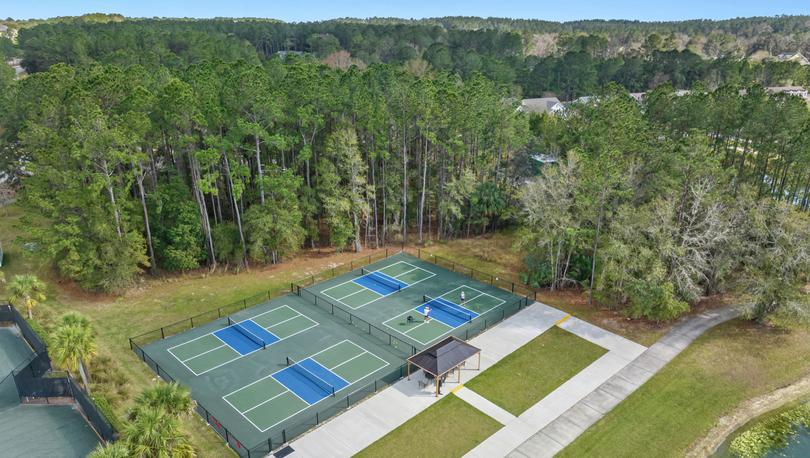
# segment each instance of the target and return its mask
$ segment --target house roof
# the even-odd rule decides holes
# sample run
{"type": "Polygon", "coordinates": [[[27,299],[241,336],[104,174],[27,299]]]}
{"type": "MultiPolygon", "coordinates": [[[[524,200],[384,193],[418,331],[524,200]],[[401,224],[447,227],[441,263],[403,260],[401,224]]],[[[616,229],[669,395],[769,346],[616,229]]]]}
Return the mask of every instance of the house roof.
{"type": "Polygon", "coordinates": [[[8,26],[4,25],[5,24],[0,24],[0,32],[3,32],[8,30],[8,26]]]}
{"type": "Polygon", "coordinates": [[[450,336],[438,343],[408,358],[409,362],[436,376],[440,376],[452,370],[482,350],[469,344],[455,337],[450,336]]]}
{"type": "Polygon", "coordinates": [[[781,61],[792,61],[800,63],[802,65],[806,65],[810,63],[810,61],[800,52],[785,52],[778,54],[777,59],[781,61]]]}
{"type": "Polygon", "coordinates": [[[520,110],[524,112],[537,113],[551,113],[556,105],[560,104],[560,100],[555,97],[544,97],[540,98],[523,99],[521,102],[520,110]]]}

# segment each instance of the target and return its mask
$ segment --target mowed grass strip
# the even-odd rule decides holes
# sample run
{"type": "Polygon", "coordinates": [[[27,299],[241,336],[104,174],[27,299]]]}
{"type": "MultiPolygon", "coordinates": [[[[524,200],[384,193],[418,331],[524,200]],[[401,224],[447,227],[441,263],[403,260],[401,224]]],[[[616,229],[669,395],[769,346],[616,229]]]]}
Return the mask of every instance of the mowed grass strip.
{"type": "Polygon", "coordinates": [[[803,330],[780,330],[741,321],[734,321],[719,326],[701,337],[651,379],[594,425],[557,456],[562,457],[598,456],[603,457],[682,457],[693,443],[707,434],[719,418],[747,399],[764,394],[796,381],[810,371],[810,332],[803,330]]]}
{"type": "Polygon", "coordinates": [[[604,354],[607,350],[583,339],[558,327],[554,326],[477,376],[469,382],[465,386],[516,416],[522,413],[604,354]]]}
{"type": "Polygon", "coordinates": [[[443,398],[403,424],[356,455],[361,458],[406,456],[415,458],[424,457],[459,457],[471,450],[503,426],[498,422],[452,394],[448,394],[443,398]]]}

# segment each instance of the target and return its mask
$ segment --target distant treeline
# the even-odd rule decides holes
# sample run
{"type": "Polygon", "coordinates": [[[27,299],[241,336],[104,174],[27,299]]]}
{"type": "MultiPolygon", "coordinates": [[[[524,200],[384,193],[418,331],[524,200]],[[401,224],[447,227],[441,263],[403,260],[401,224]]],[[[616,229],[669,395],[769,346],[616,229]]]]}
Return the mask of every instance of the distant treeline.
{"type": "MultiPolygon", "coordinates": [[[[509,27],[461,27],[453,17],[443,23],[370,20],[365,22],[346,20],[294,24],[264,20],[129,20],[122,22],[79,21],[46,23],[20,31],[19,46],[24,56],[23,64],[29,73],[42,71],[57,63],[80,65],[96,62],[115,64],[137,63],[149,68],[159,67],[177,68],[207,59],[255,62],[267,60],[283,52],[305,53],[334,66],[367,65],[386,63],[408,66],[415,72],[447,71],[468,77],[478,72],[499,83],[512,85],[525,97],[553,94],[566,99],[592,93],[607,82],[618,82],[632,91],[644,91],[669,81],[677,88],[688,88],[699,81],[711,87],[758,82],[767,85],[809,84],[810,67],[791,62],[764,61],[756,62],[738,58],[753,50],[797,50],[804,47],[806,33],[797,27],[802,17],[740,20],[734,28],[741,37],[754,37],[754,42],[743,45],[728,36],[708,35],[702,38],[676,35],[659,33],[660,24],[651,32],[651,24],[629,22],[626,29],[617,28],[622,22],[583,22],[587,27],[574,33],[561,31],[543,57],[532,55],[533,37],[509,27]],[[719,55],[718,59],[705,59],[702,54],[719,55]],[[752,33],[760,25],[761,34],[752,33]],[[607,28],[599,32],[597,25],[607,28]]],[[[694,27],[709,27],[709,20],[673,24],[694,27]]]]}

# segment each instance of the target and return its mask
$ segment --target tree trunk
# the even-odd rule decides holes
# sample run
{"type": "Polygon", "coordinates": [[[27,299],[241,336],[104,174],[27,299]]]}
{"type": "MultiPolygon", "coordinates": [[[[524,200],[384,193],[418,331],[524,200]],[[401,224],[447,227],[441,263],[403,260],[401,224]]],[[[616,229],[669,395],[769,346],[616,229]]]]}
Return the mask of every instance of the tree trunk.
{"type": "Polygon", "coordinates": [[[91,391],[89,383],[90,380],[89,375],[86,370],[85,366],[82,360],[79,360],[79,367],[78,367],[81,379],[87,393],[89,395],[91,391]]]}
{"type": "Polygon", "coordinates": [[[589,305],[592,304],[595,275],[596,258],[597,254],[598,244],[601,228],[604,211],[605,201],[604,190],[600,202],[600,206],[599,213],[592,251],[592,264],[589,289],[589,305]]]}
{"type": "Polygon", "coordinates": [[[402,243],[407,245],[407,183],[407,166],[408,162],[407,147],[407,132],[406,128],[403,128],[402,150],[403,160],[403,175],[402,198],[402,243]]]}
{"type": "Polygon", "coordinates": [[[257,170],[259,185],[260,198],[260,202],[263,206],[265,203],[265,196],[263,184],[263,171],[261,162],[260,145],[259,137],[255,135],[255,149],[256,154],[257,170]]]}
{"type": "Polygon", "coordinates": [[[383,226],[382,235],[382,244],[387,246],[387,200],[385,170],[385,166],[386,162],[383,157],[381,161],[382,183],[382,193],[383,203],[382,222],[383,226]]]}
{"type": "Polygon", "coordinates": [[[424,209],[425,208],[426,188],[428,156],[428,142],[425,138],[425,148],[422,159],[422,166],[421,194],[420,198],[418,223],[419,225],[419,242],[422,243],[423,241],[424,209]]]}
{"type": "Polygon", "coordinates": [[[143,185],[143,181],[145,177],[143,170],[142,163],[138,163],[140,174],[136,179],[138,186],[144,217],[144,221],[147,238],[147,242],[150,259],[150,271],[154,276],[156,273],[156,260],[153,245],[148,211],[145,199],[145,193],[143,185]]]}
{"type": "Polygon", "coordinates": [[[249,268],[248,263],[245,238],[241,222],[241,212],[234,191],[231,173],[227,154],[223,152],[223,157],[225,169],[226,180],[232,200],[234,209],[235,219],[238,229],[243,252],[242,264],[243,264],[245,268],[249,268]]]}
{"type": "Polygon", "coordinates": [[[192,177],[192,190],[199,207],[202,228],[206,239],[209,258],[209,265],[212,271],[216,268],[217,262],[214,249],[210,223],[207,211],[207,206],[204,195],[198,184],[200,179],[199,166],[196,160],[191,152],[189,152],[189,157],[190,169],[192,177]]]}
{"type": "Polygon", "coordinates": [[[116,229],[118,237],[121,238],[123,237],[123,233],[121,225],[121,219],[119,209],[118,209],[114,191],[112,184],[111,173],[108,169],[108,165],[105,158],[102,162],[102,169],[105,174],[106,178],[106,186],[112,207],[113,207],[114,217],[116,224],[116,229]]]}

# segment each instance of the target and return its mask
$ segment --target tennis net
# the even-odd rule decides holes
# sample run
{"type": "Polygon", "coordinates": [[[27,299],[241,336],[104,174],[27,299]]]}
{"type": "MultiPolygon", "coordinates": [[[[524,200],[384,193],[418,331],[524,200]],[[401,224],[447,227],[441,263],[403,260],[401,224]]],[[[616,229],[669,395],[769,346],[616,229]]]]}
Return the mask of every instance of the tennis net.
{"type": "Polygon", "coordinates": [[[228,324],[233,327],[239,332],[251,340],[258,345],[263,349],[266,349],[266,342],[242,326],[240,323],[236,322],[229,317],[228,318],[228,324]]]}
{"type": "Polygon", "coordinates": [[[394,281],[390,280],[383,275],[376,271],[369,271],[365,269],[361,268],[361,273],[376,282],[393,289],[397,291],[401,290],[401,283],[394,281]]]}
{"type": "Polygon", "coordinates": [[[432,298],[426,295],[423,298],[423,302],[428,303],[434,307],[442,310],[466,321],[470,322],[476,316],[472,313],[464,310],[454,303],[453,303],[442,298],[432,298]]]}
{"type": "Polygon", "coordinates": [[[287,356],[287,365],[300,374],[312,382],[326,393],[332,396],[335,396],[335,387],[324,380],[304,367],[300,363],[287,356]]]}

